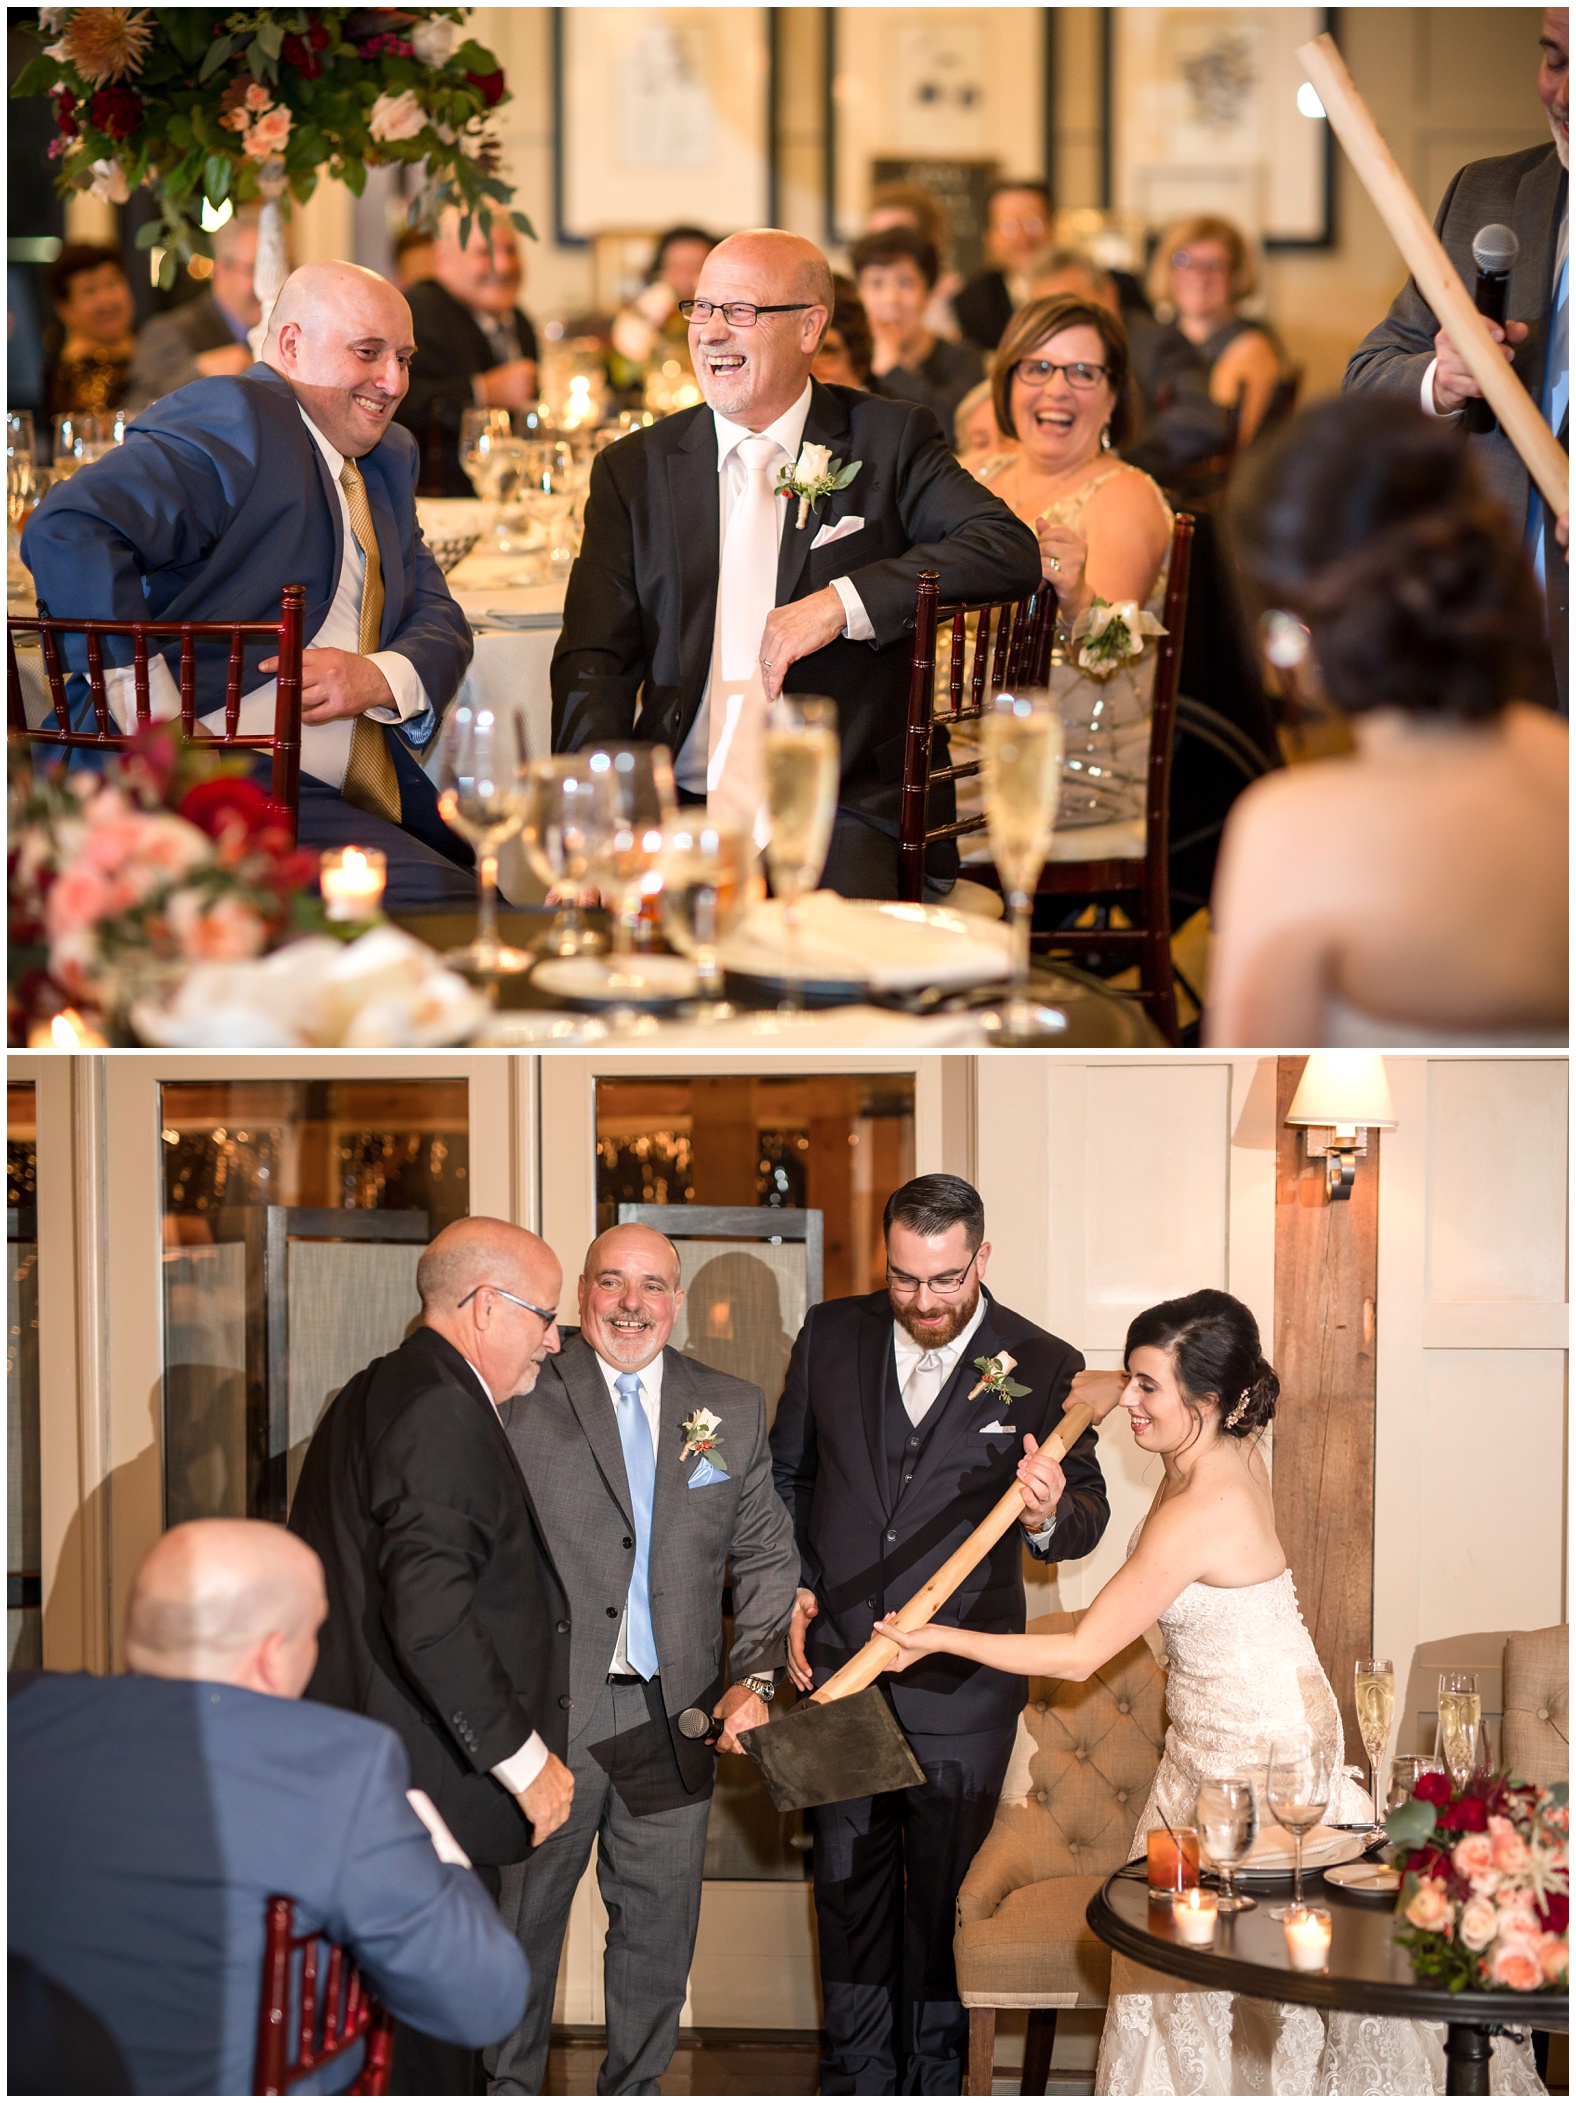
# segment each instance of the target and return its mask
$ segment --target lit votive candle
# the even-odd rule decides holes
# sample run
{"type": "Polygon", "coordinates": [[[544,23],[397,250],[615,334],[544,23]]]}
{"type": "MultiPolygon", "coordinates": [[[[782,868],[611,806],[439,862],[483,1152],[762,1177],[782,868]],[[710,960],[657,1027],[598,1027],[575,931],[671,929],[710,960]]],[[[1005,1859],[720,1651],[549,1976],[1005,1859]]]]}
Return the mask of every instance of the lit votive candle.
{"type": "Polygon", "coordinates": [[[1196,1887],[1176,1895],[1173,1900],[1173,1918],[1177,1939],[1184,1944],[1202,1946],[1210,1945],[1214,1938],[1217,1920],[1218,1903],[1216,1893],[1196,1887]]]}
{"type": "Polygon", "coordinates": [[[386,858],[382,851],[350,847],[325,851],[320,858],[320,888],[326,915],[331,920],[345,922],[369,921],[379,916],[386,875],[386,858]]]}
{"type": "Polygon", "coordinates": [[[41,1049],[81,1050],[106,1048],[108,1041],[104,1034],[81,1016],[76,1010],[69,1007],[34,1025],[28,1035],[28,1048],[41,1049]]]}
{"type": "Polygon", "coordinates": [[[1327,1908],[1314,1906],[1287,1913],[1283,1923],[1290,1967],[1299,1971],[1318,1972],[1327,1969],[1332,1933],[1330,1912],[1327,1908]]]}

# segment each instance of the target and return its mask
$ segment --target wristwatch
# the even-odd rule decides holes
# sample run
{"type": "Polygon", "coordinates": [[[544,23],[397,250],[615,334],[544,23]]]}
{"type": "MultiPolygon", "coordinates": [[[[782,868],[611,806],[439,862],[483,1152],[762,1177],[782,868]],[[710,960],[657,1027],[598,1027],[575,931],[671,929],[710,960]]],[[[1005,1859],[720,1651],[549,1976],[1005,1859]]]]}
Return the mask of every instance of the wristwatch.
{"type": "Polygon", "coordinates": [[[775,1693],[776,1681],[776,1673],[744,1675],[738,1683],[769,1705],[775,1693]]]}

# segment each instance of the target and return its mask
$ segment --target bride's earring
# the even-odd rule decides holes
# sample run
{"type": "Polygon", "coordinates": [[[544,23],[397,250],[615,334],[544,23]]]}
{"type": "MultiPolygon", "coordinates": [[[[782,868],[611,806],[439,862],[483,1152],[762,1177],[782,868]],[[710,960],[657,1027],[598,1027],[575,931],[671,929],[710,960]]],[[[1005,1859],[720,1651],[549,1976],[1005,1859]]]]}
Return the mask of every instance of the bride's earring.
{"type": "Polygon", "coordinates": [[[1113,447],[1109,423],[1102,429],[1101,440],[1102,450],[1109,451],[1113,447]]]}

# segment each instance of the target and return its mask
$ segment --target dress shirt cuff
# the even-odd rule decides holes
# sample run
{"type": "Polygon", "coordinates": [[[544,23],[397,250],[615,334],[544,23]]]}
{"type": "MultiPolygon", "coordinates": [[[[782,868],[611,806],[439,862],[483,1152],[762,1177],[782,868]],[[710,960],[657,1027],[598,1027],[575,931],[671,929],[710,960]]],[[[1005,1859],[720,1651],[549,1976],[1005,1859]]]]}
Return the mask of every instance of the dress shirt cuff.
{"type": "Polygon", "coordinates": [[[1050,1520],[1040,1529],[1032,1529],[1025,1523],[1022,1528],[1026,1539],[1035,1550],[1043,1550],[1050,1540],[1056,1528],[1056,1516],[1054,1513],[1050,1520]]]}
{"type": "Polygon", "coordinates": [[[400,653],[392,651],[368,652],[368,660],[382,671],[392,691],[393,706],[379,705],[364,712],[373,720],[384,723],[408,723],[431,712],[431,704],[421,679],[413,663],[400,653]]]}
{"type": "Polygon", "coordinates": [[[533,1732],[517,1752],[509,1758],[495,1765],[490,1771],[512,1795],[518,1796],[532,1784],[544,1767],[549,1756],[549,1750],[538,1733],[533,1732]]]}
{"type": "Polygon", "coordinates": [[[1447,412],[1437,408],[1434,397],[1434,381],[1438,360],[1436,356],[1430,360],[1423,374],[1420,399],[1422,409],[1427,416],[1435,420],[1452,420],[1461,414],[1460,410],[1447,412]]]}
{"type": "Polygon", "coordinates": [[[875,641],[875,631],[858,592],[848,577],[841,576],[830,580],[842,603],[845,613],[845,627],[843,632],[845,639],[867,643],[875,641]]]}

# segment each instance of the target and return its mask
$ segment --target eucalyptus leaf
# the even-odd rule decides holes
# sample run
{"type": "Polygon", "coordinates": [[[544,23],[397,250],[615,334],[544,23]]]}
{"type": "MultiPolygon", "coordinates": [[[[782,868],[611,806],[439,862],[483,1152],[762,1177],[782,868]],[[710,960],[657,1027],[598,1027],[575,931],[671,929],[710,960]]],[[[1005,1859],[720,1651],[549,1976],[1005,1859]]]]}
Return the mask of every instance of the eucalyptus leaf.
{"type": "Polygon", "coordinates": [[[216,39],[210,46],[199,71],[199,81],[205,81],[227,61],[241,40],[236,36],[227,34],[216,39]]]}
{"type": "Polygon", "coordinates": [[[532,221],[521,211],[511,211],[509,217],[516,229],[527,238],[532,240],[537,239],[532,221]]]}
{"type": "Polygon", "coordinates": [[[260,19],[256,34],[256,40],[269,58],[276,60],[281,56],[284,31],[280,24],[266,19],[260,19]]]}
{"type": "Polygon", "coordinates": [[[166,249],[161,259],[158,272],[159,289],[167,291],[172,288],[176,279],[177,261],[174,251],[166,249]]]}
{"type": "Polygon", "coordinates": [[[1434,1832],[1436,1821],[1435,1806],[1414,1796],[1390,1813],[1385,1821],[1386,1835],[1393,1845],[1410,1850],[1422,1846],[1434,1832]]]}
{"type": "Polygon", "coordinates": [[[1008,1379],[1000,1383],[1000,1391],[1010,1399],[1018,1399],[1028,1395],[1032,1391],[1027,1387],[1008,1379]]]}
{"type": "Polygon", "coordinates": [[[863,463],[859,460],[853,460],[833,478],[832,487],[834,491],[841,490],[849,486],[861,471],[863,463]]]}
{"type": "Polygon", "coordinates": [[[219,153],[207,157],[204,168],[204,189],[207,199],[216,206],[224,201],[229,195],[231,166],[228,159],[219,153]]]}
{"type": "Polygon", "coordinates": [[[1568,1804],[1569,1790],[1568,1783],[1564,1781],[1557,1781],[1546,1786],[1556,1806],[1563,1808],[1568,1804]]]}
{"type": "Polygon", "coordinates": [[[165,228],[157,222],[149,222],[138,228],[134,236],[134,246],[139,249],[146,250],[160,244],[165,239],[165,228]]]}

